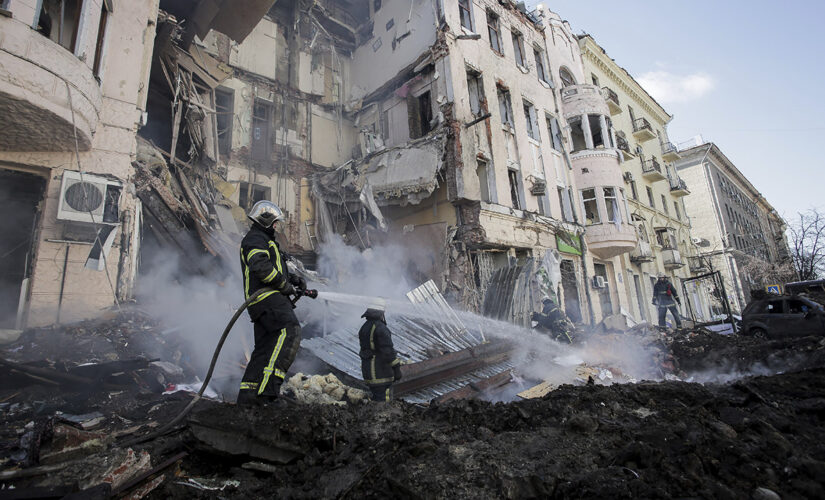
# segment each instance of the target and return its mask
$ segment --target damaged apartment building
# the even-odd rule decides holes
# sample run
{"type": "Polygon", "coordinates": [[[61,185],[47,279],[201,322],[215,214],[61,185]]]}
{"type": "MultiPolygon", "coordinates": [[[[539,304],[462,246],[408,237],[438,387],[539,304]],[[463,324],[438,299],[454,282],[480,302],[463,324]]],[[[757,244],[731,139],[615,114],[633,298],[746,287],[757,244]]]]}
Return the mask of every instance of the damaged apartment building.
{"type": "MultiPolygon", "coordinates": [[[[325,1],[278,1],[240,44],[215,31],[192,42],[193,64],[209,74],[191,94],[198,94],[205,117],[193,139],[185,125],[177,135],[176,154],[184,163],[209,156],[212,171],[193,191],[205,192],[211,183],[221,199],[213,205],[223,233],[241,232],[242,211],[261,199],[273,200],[287,213],[286,249],[311,266],[319,244],[336,235],[361,250],[392,242],[406,248],[401,272],[422,283],[432,279],[453,301],[468,309],[483,309],[485,288],[494,276],[507,283],[506,269],[540,261],[550,249],[561,269],[562,298],[574,320],[591,317],[585,280],[587,265],[570,161],[565,151],[569,138],[557,82],[567,74],[583,79],[577,42],[568,25],[550,11],[527,12],[513,2],[413,0],[407,2],[380,0],[334,0],[325,1]],[[206,89],[202,84],[210,77],[215,82],[206,89]]],[[[169,156],[171,132],[201,113],[175,115],[169,103],[177,93],[174,76],[153,69],[148,107],[150,119],[140,134],[163,155],[169,156]]],[[[498,315],[525,322],[532,304],[519,312],[507,310],[498,315]]],[[[166,223],[154,220],[160,240],[166,223]]],[[[513,293],[515,279],[509,279],[508,293],[513,293]]],[[[182,17],[172,9],[164,13],[182,17]]]]}
{"type": "MultiPolygon", "coordinates": [[[[175,2],[151,0],[137,2],[113,0],[6,0],[0,3],[0,113],[5,127],[0,137],[0,207],[3,211],[0,282],[0,329],[18,329],[90,317],[133,296],[139,262],[145,212],[141,195],[149,184],[157,187],[155,200],[163,196],[167,205],[179,208],[174,218],[186,212],[201,238],[216,247],[206,229],[209,217],[183,172],[189,166],[156,158],[155,166],[164,165],[160,176],[146,179],[136,168],[136,158],[152,156],[136,135],[152,118],[146,106],[154,89],[148,82],[157,65],[153,60],[156,35],[171,42],[172,31],[159,31],[159,8],[187,5],[187,30],[177,31],[176,50],[167,48],[177,69],[209,64],[197,61],[188,48],[193,39],[215,29],[240,42],[271,7],[273,0],[175,2]],[[176,198],[163,188],[171,181],[172,171],[186,197],[176,198]],[[189,211],[180,207],[189,199],[189,211]]],[[[196,87],[190,72],[173,71],[180,91],[170,103],[187,99],[187,115],[196,115],[191,89],[196,87]]],[[[191,125],[187,135],[198,135],[191,125]]]]}

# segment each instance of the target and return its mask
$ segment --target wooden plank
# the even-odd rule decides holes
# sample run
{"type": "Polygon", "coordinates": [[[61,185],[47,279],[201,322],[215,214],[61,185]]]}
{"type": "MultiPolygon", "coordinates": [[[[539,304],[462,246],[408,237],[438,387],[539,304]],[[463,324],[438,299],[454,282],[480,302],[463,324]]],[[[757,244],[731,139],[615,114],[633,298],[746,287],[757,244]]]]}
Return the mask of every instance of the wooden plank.
{"type": "Polygon", "coordinates": [[[524,399],[534,399],[541,398],[545,396],[557,388],[557,386],[547,381],[543,382],[517,394],[520,397],[524,399]]]}

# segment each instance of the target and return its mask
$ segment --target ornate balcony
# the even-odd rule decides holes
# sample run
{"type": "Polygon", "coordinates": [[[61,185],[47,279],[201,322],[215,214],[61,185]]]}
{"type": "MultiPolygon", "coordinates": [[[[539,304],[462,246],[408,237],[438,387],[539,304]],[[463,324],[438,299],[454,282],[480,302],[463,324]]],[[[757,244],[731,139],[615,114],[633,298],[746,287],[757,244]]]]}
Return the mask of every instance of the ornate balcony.
{"type": "Polygon", "coordinates": [[[649,243],[644,241],[639,241],[639,242],[635,249],[631,252],[630,257],[631,262],[639,264],[644,263],[651,262],[655,260],[651,247],[649,243]]]}
{"type": "Polygon", "coordinates": [[[669,270],[677,269],[683,267],[684,263],[680,254],[679,250],[672,248],[664,248],[661,253],[663,259],[664,267],[669,270]]]}
{"type": "Polygon", "coordinates": [[[667,142],[662,145],[662,156],[663,160],[669,162],[673,162],[681,159],[681,155],[679,155],[678,151],[675,145],[670,142],[667,142]]]}
{"type": "Polygon", "coordinates": [[[0,150],[13,151],[73,151],[75,146],[74,123],[76,127],[79,150],[89,150],[103,100],[100,88],[88,66],[70,51],[38,33],[16,19],[0,16],[0,78],[0,114],[3,118],[3,132],[0,136],[0,150]],[[67,92],[71,88],[71,99],[67,92]]]}
{"type": "Polygon", "coordinates": [[[580,116],[584,114],[597,114],[609,116],[610,112],[601,89],[593,85],[575,85],[566,87],[561,92],[563,113],[566,119],[575,116],[580,116]]]}
{"type": "Polygon", "coordinates": [[[619,98],[615,91],[614,91],[608,87],[603,87],[602,91],[605,97],[611,115],[616,115],[621,113],[622,109],[619,100],[619,98]]]}
{"type": "Polygon", "coordinates": [[[673,196],[677,197],[681,197],[686,196],[690,193],[686,184],[684,180],[678,177],[674,177],[670,179],[670,191],[673,196]]]}
{"type": "Polygon", "coordinates": [[[620,131],[616,133],[617,150],[618,148],[625,161],[629,160],[636,157],[636,153],[630,146],[623,132],[620,131]]]}
{"type": "Polygon", "coordinates": [[[633,124],[633,135],[638,141],[643,142],[650,140],[658,136],[656,134],[648,120],[642,117],[635,120],[633,124]]]}
{"type": "Polygon", "coordinates": [[[655,157],[651,157],[651,158],[644,160],[642,165],[643,171],[643,177],[648,180],[652,182],[660,181],[667,179],[660,164],[655,157]]]}
{"type": "Polygon", "coordinates": [[[633,251],[637,244],[637,235],[634,226],[626,223],[619,225],[609,222],[586,227],[585,236],[588,249],[599,258],[604,259],[609,259],[625,253],[633,251]]]}

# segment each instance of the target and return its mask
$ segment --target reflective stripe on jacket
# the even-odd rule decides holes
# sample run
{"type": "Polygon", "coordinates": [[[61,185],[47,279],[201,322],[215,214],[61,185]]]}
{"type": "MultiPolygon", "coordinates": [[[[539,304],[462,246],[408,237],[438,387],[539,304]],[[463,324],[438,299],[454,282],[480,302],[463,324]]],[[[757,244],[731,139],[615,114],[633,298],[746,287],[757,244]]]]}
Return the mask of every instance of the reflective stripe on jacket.
{"type": "Polygon", "coordinates": [[[384,322],[379,319],[368,317],[359,332],[360,353],[363,379],[368,384],[386,384],[394,381],[394,374],[393,367],[400,363],[393,346],[390,331],[384,322]]]}
{"type": "Polygon", "coordinates": [[[244,288],[244,296],[246,300],[259,289],[266,287],[275,289],[260,296],[249,306],[249,314],[254,322],[265,309],[273,309],[283,314],[282,322],[298,324],[289,299],[280,293],[289,282],[289,274],[286,264],[279,247],[272,236],[255,223],[242,240],[240,250],[240,258],[244,288]]]}

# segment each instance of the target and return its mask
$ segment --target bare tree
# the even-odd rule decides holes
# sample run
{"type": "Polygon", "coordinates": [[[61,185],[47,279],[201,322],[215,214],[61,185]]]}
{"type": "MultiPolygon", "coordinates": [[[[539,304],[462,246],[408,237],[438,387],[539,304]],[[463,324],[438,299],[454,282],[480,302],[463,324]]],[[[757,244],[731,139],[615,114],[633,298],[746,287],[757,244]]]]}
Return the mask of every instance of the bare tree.
{"type": "Polygon", "coordinates": [[[788,232],[790,236],[791,255],[795,272],[799,281],[816,280],[825,274],[825,215],[821,214],[818,209],[814,208],[798,214],[798,219],[788,225],[788,232]]]}

